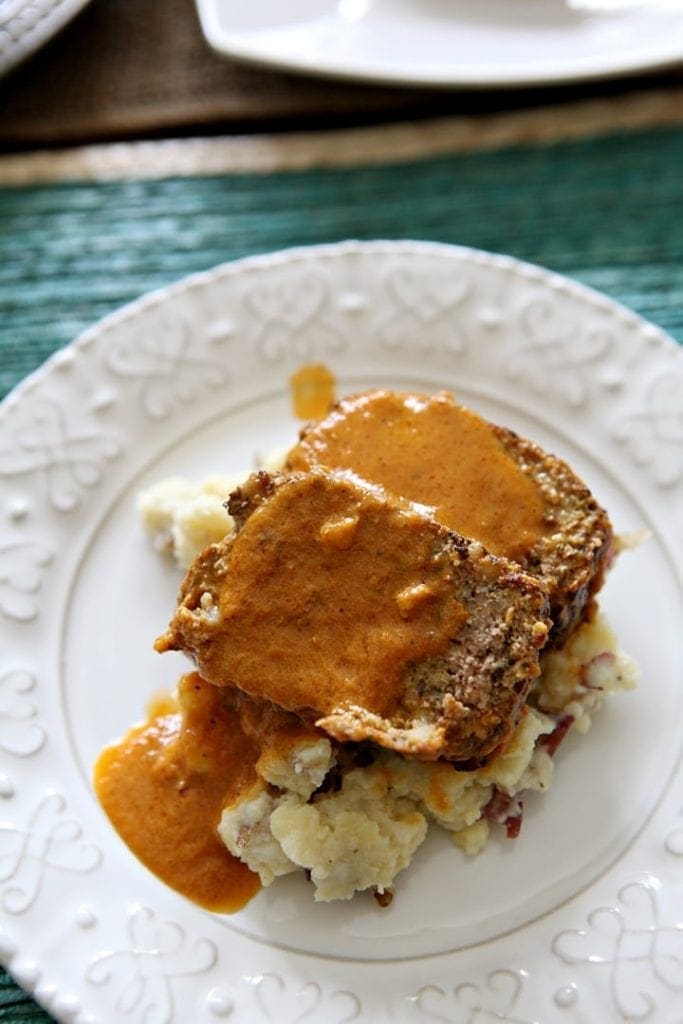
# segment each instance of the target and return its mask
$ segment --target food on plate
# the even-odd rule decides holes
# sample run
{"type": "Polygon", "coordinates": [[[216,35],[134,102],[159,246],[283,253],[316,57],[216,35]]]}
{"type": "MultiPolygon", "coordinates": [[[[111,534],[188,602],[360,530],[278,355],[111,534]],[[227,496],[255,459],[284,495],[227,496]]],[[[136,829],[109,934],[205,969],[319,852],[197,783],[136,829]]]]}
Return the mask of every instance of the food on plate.
{"type": "Polygon", "coordinates": [[[448,392],[426,396],[378,390],[340,400],[323,420],[303,428],[299,442],[287,456],[286,468],[305,471],[317,465],[349,470],[393,493],[434,508],[436,518],[447,527],[481,542],[491,553],[510,558],[543,581],[549,595],[553,632],[552,641],[557,645],[583,617],[593,595],[601,586],[605,569],[613,554],[613,534],[609,519],[585,485],[566,463],[510,430],[491,423],[455,402],[448,392]]]}
{"type": "Polygon", "coordinates": [[[295,773],[283,773],[276,790],[263,775],[239,799],[226,804],[218,829],[228,848],[268,884],[274,877],[304,869],[315,887],[315,899],[324,901],[349,898],[366,888],[383,893],[389,890],[397,873],[408,865],[432,821],[451,832],[456,843],[466,852],[475,853],[487,839],[489,812],[493,811],[513,832],[521,819],[519,807],[507,792],[547,789],[552,775],[552,759],[535,740],[551,733],[555,723],[549,718],[531,710],[525,712],[504,752],[484,768],[466,772],[445,761],[421,762],[378,747],[347,745],[335,747],[335,762],[312,798],[294,789],[295,773]]]}
{"type": "Polygon", "coordinates": [[[351,476],[314,468],[307,472],[276,477],[260,472],[233,493],[228,504],[236,531],[198,555],[183,583],[176,612],[167,633],[157,642],[157,650],[181,649],[192,656],[203,678],[214,685],[237,687],[256,700],[267,700],[310,721],[340,742],[368,740],[409,755],[462,761],[485,758],[508,737],[516,723],[533,679],[539,674],[538,651],[547,638],[546,595],[540,584],[510,561],[487,554],[481,544],[467,540],[438,523],[421,507],[398,499],[351,476]]]}
{"type": "Polygon", "coordinates": [[[568,465],[530,442],[458,405],[450,394],[422,395],[375,391],[345,398],[303,429],[295,447],[243,481],[215,477],[198,486],[176,479],[159,483],[139,497],[143,520],[158,545],[189,566],[169,627],[155,646],[188,652],[198,669],[181,680],[175,697],[150,712],[149,720],[102,753],[95,770],[97,793],[113,824],[140,859],[164,880],[209,909],[231,911],[280,875],[305,871],[319,900],[346,899],[370,889],[384,906],[397,873],[407,867],[432,822],[447,830],[464,853],[478,853],[496,823],[512,838],[520,832],[524,794],[551,786],[554,754],[569,731],[584,732],[607,692],[634,687],[638,672],[597,609],[596,596],[617,548],[608,516],[568,465]]]}
{"type": "MultiPolygon", "coordinates": [[[[210,544],[222,539],[232,526],[225,507],[227,498],[233,490],[243,482],[246,473],[238,474],[211,474],[197,484],[181,477],[169,477],[157,482],[138,494],[137,507],[145,530],[151,535],[155,548],[161,553],[171,553],[181,569],[187,569],[197,554],[210,544]]],[[[267,458],[258,460],[259,468],[274,471],[281,471],[287,449],[271,452],[267,458]]]]}
{"type": "Polygon", "coordinates": [[[214,474],[197,484],[180,477],[167,478],[140,493],[138,497],[138,510],[146,530],[153,536],[155,546],[160,553],[172,551],[181,567],[187,568],[199,551],[224,536],[229,525],[226,520],[225,499],[242,481],[242,477],[214,474]]]}
{"type": "Polygon", "coordinates": [[[163,880],[209,910],[230,912],[240,908],[259,888],[259,880],[243,863],[231,856],[215,830],[226,801],[236,800],[254,782],[257,754],[252,740],[241,729],[233,708],[220,692],[190,673],[179,681],[175,695],[153,703],[147,722],[132,729],[122,742],[104,749],[95,767],[95,790],[113,825],[139,859],[163,880]]]}

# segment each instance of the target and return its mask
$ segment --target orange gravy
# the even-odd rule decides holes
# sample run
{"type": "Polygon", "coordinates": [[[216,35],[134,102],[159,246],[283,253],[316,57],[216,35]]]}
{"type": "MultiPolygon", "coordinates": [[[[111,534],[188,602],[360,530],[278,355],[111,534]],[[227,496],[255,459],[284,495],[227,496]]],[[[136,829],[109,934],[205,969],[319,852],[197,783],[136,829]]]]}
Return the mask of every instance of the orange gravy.
{"type": "Polygon", "coordinates": [[[291,376],[289,381],[292,404],[295,416],[301,419],[319,419],[327,414],[335,399],[336,380],[328,368],[320,364],[311,364],[303,366],[291,376]]]}
{"type": "Polygon", "coordinates": [[[229,913],[242,908],[261,886],[257,876],[229,852],[216,832],[223,806],[235,800],[256,778],[255,763],[260,751],[242,730],[238,712],[227,704],[226,695],[193,673],[179,681],[180,710],[173,711],[168,702],[156,702],[160,713],[143,725],[132,729],[119,743],[105,749],[96,762],[94,777],[96,794],[116,830],[136,856],[164,882],[207,910],[229,913]]]}
{"type": "MultiPolygon", "coordinates": [[[[388,716],[401,700],[406,665],[443,654],[466,620],[467,612],[453,595],[451,559],[443,550],[445,530],[404,501],[388,500],[383,491],[346,477],[317,469],[285,481],[250,515],[226,554],[227,574],[215,597],[219,611],[209,618],[195,649],[200,672],[215,684],[234,684],[255,698],[271,701],[283,708],[328,714],[346,704],[359,704],[376,713],[388,716]]],[[[161,638],[156,648],[163,650],[167,639],[161,638]]]]}
{"type": "Polygon", "coordinates": [[[447,392],[431,396],[397,394],[380,390],[341,400],[325,419],[308,430],[288,456],[288,469],[306,470],[318,464],[333,469],[347,469],[401,497],[433,507],[437,519],[447,527],[483,543],[490,552],[520,561],[547,529],[544,523],[545,504],[536,486],[504,448],[487,422],[471,411],[457,405],[447,392]]]}

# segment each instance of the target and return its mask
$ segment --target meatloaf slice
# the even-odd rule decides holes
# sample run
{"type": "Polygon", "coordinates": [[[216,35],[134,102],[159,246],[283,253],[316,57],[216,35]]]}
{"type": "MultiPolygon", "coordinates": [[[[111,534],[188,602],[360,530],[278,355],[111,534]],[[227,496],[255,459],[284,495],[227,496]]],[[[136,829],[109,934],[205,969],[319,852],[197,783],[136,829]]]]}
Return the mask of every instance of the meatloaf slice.
{"type": "Polygon", "coordinates": [[[591,614],[594,597],[603,585],[605,573],[614,557],[616,548],[612,525],[607,514],[586,485],[564,461],[507,428],[491,424],[491,429],[502,445],[524,473],[533,479],[546,504],[545,520],[548,530],[530,549],[521,563],[525,570],[540,579],[548,590],[552,623],[549,647],[561,647],[573,629],[591,614]]]}
{"type": "Polygon", "coordinates": [[[299,472],[317,465],[334,470],[349,470],[395,494],[432,507],[436,518],[450,528],[482,542],[488,550],[517,562],[524,570],[541,579],[549,594],[552,625],[550,645],[561,646],[570,632],[590,613],[592,596],[600,589],[615,546],[609,517],[567,463],[510,430],[490,423],[470,410],[458,405],[449,392],[427,395],[376,390],[341,399],[323,419],[303,428],[298,444],[289,453],[285,468],[299,472]]]}
{"type": "Polygon", "coordinates": [[[234,533],[200,553],[186,575],[169,629],[157,642],[157,650],[182,650],[193,656],[203,677],[215,685],[237,687],[256,700],[269,701],[318,726],[339,741],[367,740],[415,757],[469,762],[485,760],[510,734],[519,720],[529,687],[539,672],[538,654],[548,634],[546,592],[539,582],[510,561],[488,554],[481,545],[443,527],[421,507],[389,496],[381,489],[351,476],[316,468],[307,473],[273,476],[259,472],[232,494],[228,507],[237,527],[234,533]]]}

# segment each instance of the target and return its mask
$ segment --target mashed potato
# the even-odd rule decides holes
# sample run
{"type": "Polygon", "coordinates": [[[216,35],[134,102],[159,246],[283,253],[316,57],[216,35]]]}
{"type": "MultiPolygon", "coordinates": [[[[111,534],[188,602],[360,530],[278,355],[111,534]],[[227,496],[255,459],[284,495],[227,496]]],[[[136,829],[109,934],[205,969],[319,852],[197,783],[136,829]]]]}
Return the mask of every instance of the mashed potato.
{"type": "MultiPolygon", "coordinates": [[[[517,835],[521,821],[521,793],[547,790],[553,781],[553,749],[568,730],[584,733],[609,692],[634,688],[639,675],[634,661],[618,649],[616,637],[601,614],[580,626],[561,650],[541,655],[542,673],[530,695],[526,710],[507,748],[485,767],[469,772],[457,771],[450,763],[410,761],[388,750],[374,749],[363,767],[345,760],[327,739],[305,740],[280,751],[265,751],[257,764],[258,780],[236,803],[224,808],[218,830],[228,849],[257,873],[266,887],[280,875],[305,870],[315,887],[316,900],[350,899],[355,892],[370,889],[384,893],[410,861],[424,839],[430,822],[447,830],[457,846],[469,856],[478,853],[486,843],[492,824],[504,825],[509,836],[517,835]]],[[[164,480],[143,492],[137,501],[142,520],[158,549],[172,553],[179,565],[186,568],[201,549],[225,536],[233,524],[222,503],[242,478],[211,476],[197,486],[178,477],[164,480]]],[[[283,463],[281,452],[269,459],[267,468],[276,469],[283,463]]]]}
{"type": "MultiPolygon", "coordinates": [[[[172,554],[181,569],[187,569],[198,553],[210,544],[220,541],[233,527],[233,522],[224,505],[231,492],[244,481],[245,474],[230,475],[212,474],[198,484],[181,477],[165,478],[139,493],[137,500],[137,509],[145,530],[151,537],[157,551],[172,554]]],[[[265,460],[259,460],[258,468],[276,472],[282,467],[286,451],[273,451],[265,460]]]]}
{"type": "MultiPolygon", "coordinates": [[[[308,871],[318,900],[350,899],[358,890],[373,889],[382,892],[391,886],[397,873],[409,864],[431,821],[450,832],[456,845],[470,856],[479,852],[488,839],[491,823],[521,822],[520,794],[547,790],[552,783],[554,762],[543,740],[571,715],[576,729],[583,733],[607,693],[637,685],[636,663],[616,648],[616,638],[601,616],[580,626],[563,652],[554,652],[542,657],[543,673],[508,748],[485,767],[465,773],[445,762],[427,763],[408,760],[390,751],[377,749],[367,767],[335,767],[330,746],[330,790],[323,779],[317,791],[306,793],[296,768],[296,751],[290,751],[286,763],[271,765],[267,778],[259,765],[260,781],[236,803],[223,809],[219,832],[230,851],[258,873],[264,886],[270,884],[276,876],[297,870],[308,871]]],[[[322,764],[327,751],[316,759],[322,764]]]]}
{"type": "Polygon", "coordinates": [[[232,521],[223,504],[230,493],[242,480],[237,477],[213,475],[196,485],[181,477],[167,478],[141,492],[137,500],[137,506],[144,528],[152,537],[155,548],[161,552],[171,552],[180,567],[187,568],[197,553],[210,544],[224,537],[232,528],[232,521]]]}

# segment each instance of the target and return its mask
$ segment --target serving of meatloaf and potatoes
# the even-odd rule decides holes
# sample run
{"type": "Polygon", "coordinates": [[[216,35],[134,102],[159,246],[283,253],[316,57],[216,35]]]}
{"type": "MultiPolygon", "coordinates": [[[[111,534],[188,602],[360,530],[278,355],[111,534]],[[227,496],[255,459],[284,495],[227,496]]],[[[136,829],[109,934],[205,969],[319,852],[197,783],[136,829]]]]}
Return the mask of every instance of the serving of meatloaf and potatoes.
{"type": "Polygon", "coordinates": [[[619,546],[606,513],[568,465],[535,444],[457,404],[449,393],[427,395],[376,390],[344,398],[302,429],[297,445],[245,480],[215,476],[198,485],[176,478],[162,481],[139,496],[141,516],[157,547],[172,552],[187,571],[168,630],[157,640],[156,649],[185,651],[196,667],[165,705],[151,711],[149,721],[103,753],[96,769],[97,792],[112,822],[140,859],[170,884],[209,909],[233,910],[278,876],[304,870],[318,900],[346,899],[368,889],[384,904],[433,823],[450,832],[456,845],[469,856],[481,850],[493,826],[512,839],[520,832],[525,792],[548,790],[553,778],[553,755],[568,732],[585,732],[607,693],[636,685],[637,671],[598,610],[596,597],[619,546]],[[159,816],[166,831],[167,853],[134,822],[159,816]],[[145,777],[133,812],[121,796],[131,778],[145,777]],[[189,887],[182,877],[199,863],[207,865],[203,884],[189,887]]]}

